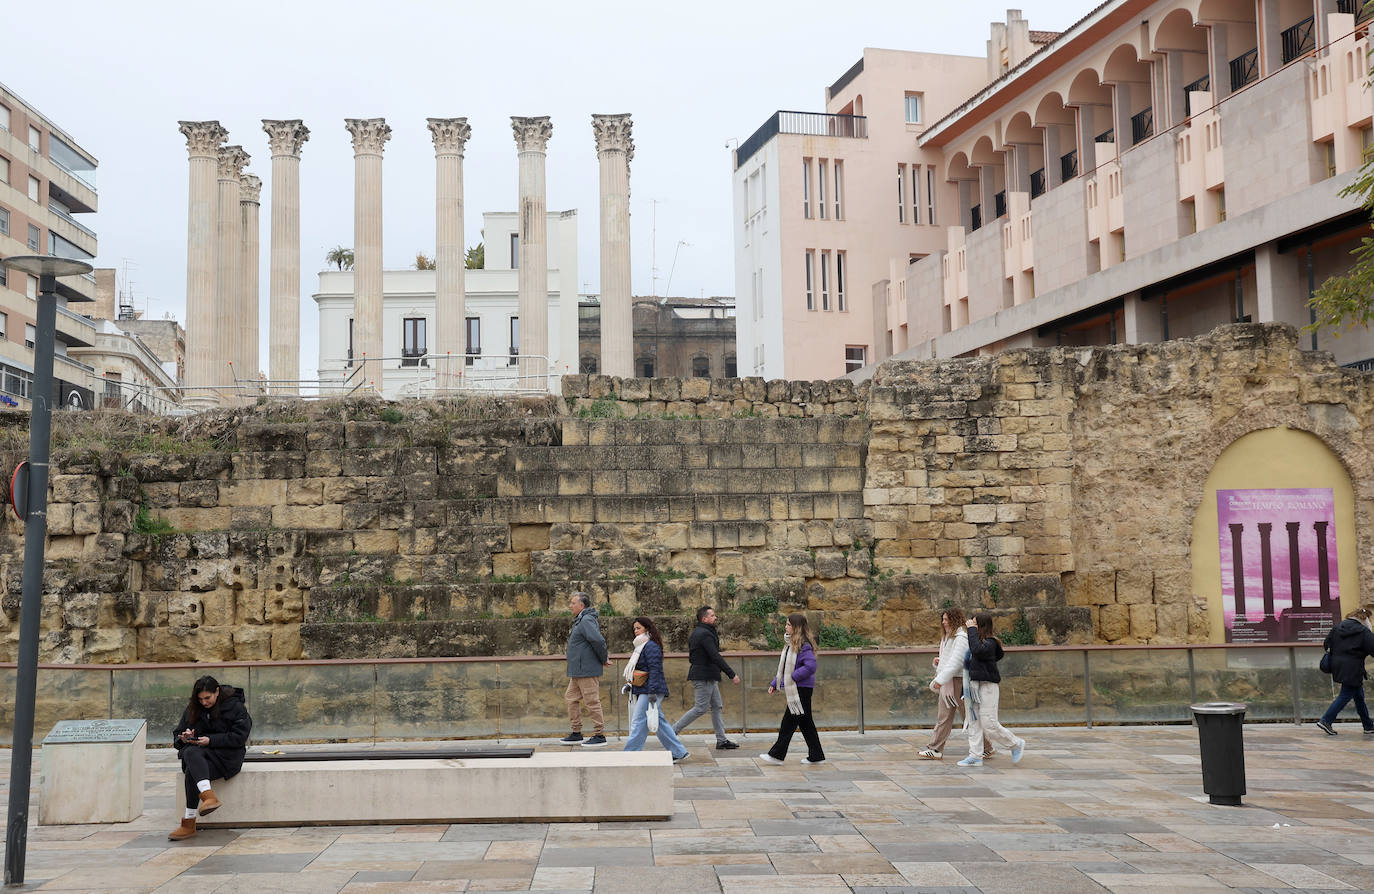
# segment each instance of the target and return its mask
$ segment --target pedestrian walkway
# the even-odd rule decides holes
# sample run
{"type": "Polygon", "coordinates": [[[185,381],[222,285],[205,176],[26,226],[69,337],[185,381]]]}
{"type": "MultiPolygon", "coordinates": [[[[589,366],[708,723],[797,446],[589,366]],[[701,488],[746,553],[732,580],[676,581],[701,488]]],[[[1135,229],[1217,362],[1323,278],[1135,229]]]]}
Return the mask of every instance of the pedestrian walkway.
{"type": "MultiPolygon", "coordinates": [[[[26,886],[10,890],[223,894],[524,891],[659,894],[670,892],[981,892],[1000,894],[1101,892],[1344,891],[1374,889],[1374,741],[1351,722],[1330,738],[1312,726],[1250,725],[1245,730],[1249,793],[1242,808],[1212,807],[1202,794],[1196,730],[1188,726],[1023,729],[1029,748],[1018,767],[1001,753],[976,770],[955,767],[965,741],[955,733],[943,762],[917,760],[924,732],[821,734],[829,761],[806,768],[795,750],[781,768],[757,760],[772,737],[749,735],[739,751],[715,752],[709,735],[685,737],[693,756],[675,768],[676,815],[669,822],[398,826],[207,830],[185,843],[168,843],[178,774],[171,750],[149,751],[145,816],[136,822],[116,825],[30,828],[26,886]]],[[[544,749],[561,748],[550,740],[520,741],[544,749]]],[[[8,752],[0,752],[0,773],[8,777],[8,752]]]]}

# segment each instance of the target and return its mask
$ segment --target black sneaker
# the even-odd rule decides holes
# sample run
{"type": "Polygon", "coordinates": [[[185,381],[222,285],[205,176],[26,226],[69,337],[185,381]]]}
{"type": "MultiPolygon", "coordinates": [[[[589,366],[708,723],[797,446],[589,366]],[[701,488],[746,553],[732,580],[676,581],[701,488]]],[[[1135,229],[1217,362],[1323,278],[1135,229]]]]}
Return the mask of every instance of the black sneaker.
{"type": "Polygon", "coordinates": [[[1374,735],[1374,728],[1363,729],[1363,733],[1366,735],[1374,735]]]}
{"type": "Polygon", "coordinates": [[[571,745],[581,743],[584,737],[579,731],[573,731],[567,736],[564,737],[559,741],[563,744],[567,744],[571,745]]]}
{"type": "Polygon", "coordinates": [[[1316,726],[1328,735],[1333,736],[1337,735],[1337,733],[1330,724],[1321,719],[1316,721],[1316,726]]]}
{"type": "Polygon", "coordinates": [[[581,742],[582,747],[601,747],[606,745],[607,741],[604,735],[594,735],[581,742]]]}
{"type": "Polygon", "coordinates": [[[716,744],[715,748],[718,750],[727,750],[738,749],[739,745],[732,741],[726,740],[716,744]]]}

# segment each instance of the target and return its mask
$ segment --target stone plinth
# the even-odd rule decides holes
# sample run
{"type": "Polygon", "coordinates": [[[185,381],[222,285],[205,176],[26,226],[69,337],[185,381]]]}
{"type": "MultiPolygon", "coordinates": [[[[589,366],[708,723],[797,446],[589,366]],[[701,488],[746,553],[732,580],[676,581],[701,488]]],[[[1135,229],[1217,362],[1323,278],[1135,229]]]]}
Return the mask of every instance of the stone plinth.
{"type": "Polygon", "coordinates": [[[45,739],[41,751],[42,775],[39,788],[39,825],[55,825],[130,822],[139,818],[143,812],[146,738],[146,722],[141,719],[126,720],[60,721],[45,739]]]}
{"type": "MultiPolygon", "coordinates": [[[[463,759],[421,759],[248,763],[234,779],[214,781],[214,790],[224,803],[201,827],[489,821],[494,822],[575,822],[670,818],[673,812],[672,789],[673,768],[670,755],[664,751],[590,753],[580,751],[535,754],[529,758],[463,759]]],[[[178,783],[178,816],[184,807],[184,792],[178,783]]]]}

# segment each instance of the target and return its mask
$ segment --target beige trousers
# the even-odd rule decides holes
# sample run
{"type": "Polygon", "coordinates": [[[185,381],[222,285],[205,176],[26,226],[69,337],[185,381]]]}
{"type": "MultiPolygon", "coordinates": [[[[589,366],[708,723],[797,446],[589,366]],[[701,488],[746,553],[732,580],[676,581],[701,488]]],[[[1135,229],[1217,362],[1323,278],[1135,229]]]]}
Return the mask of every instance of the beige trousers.
{"type": "Polygon", "coordinates": [[[564,697],[568,707],[571,731],[578,732],[582,731],[582,709],[584,705],[587,713],[593,725],[593,735],[602,735],[604,731],[604,721],[599,692],[600,677],[585,677],[581,678],[570,678],[564,697]]]}

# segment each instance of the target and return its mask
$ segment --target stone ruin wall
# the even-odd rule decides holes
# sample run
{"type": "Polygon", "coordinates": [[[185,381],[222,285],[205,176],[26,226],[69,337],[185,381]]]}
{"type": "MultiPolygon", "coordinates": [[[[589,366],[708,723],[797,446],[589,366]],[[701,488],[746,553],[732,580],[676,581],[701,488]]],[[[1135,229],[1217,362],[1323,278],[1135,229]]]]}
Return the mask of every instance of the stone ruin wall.
{"type": "MultiPolygon", "coordinates": [[[[562,398],[390,404],[364,400],[268,405],[172,421],[106,415],[61,417],[55,447],[41,653],[44,662],[100,663],[561,653],[567,629],[566,597],[579,588],[595,594],[614,649],[628,648],[628,614],[658,617],[668,641],[682,647],[696,605],[719,606],[727,648],[766,648],[779,613],[803,608],[816,623],[886,646],[930,644],[943,606],[990,609],[1004,632],[1021,620],[1039,643],[1182,643],[1210,638],[1205,608],[1191,593],[1190,530],[1206,475],[1223,448],[1248,431],[1281,424],[1315,433],[1342,459],[1355,487],[1361,578],[1370,580],[1371,376],[1334,367],[1328,355],[1301,352],[1290,327],[1246,325],[1164,345],[1022,350],[980,359],[884,364],[871,384],[566,377],[562,398]]],[[[13,661],[18,635],[22,526],[7,512],[0,533],[4,580],[2,657],[13,661]]],[[[17,415],[0,432],[6,469],[24,454],[17,415]]]]}

